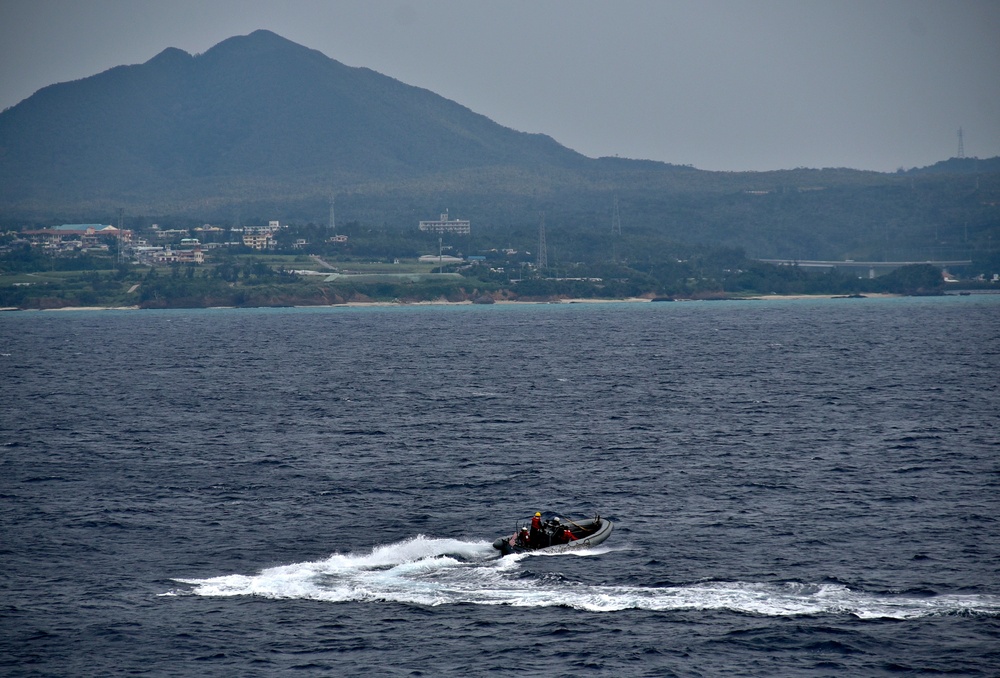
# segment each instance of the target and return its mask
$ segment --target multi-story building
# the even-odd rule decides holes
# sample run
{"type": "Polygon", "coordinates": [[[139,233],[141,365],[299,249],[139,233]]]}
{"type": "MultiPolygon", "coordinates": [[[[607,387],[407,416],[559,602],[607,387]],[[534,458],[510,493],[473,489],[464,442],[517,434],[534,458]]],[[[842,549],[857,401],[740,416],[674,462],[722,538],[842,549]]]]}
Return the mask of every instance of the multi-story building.
{"type": "Polygon", "coordinates": [[[452,233],[462,235],[468,235],[471,233],[470,220],[450,220],[447,211],[441,215],[439,220],[419,221],[419,231],[442,233],[452,233]]]}
{"type": "Polygon", "coordinates": [[[152,257],[152,262],[163,264],[178,263],[185,263],[200,264],[204,263],[204,256],[200,246],[193,249],[175,250],[168,248],[156,253],[152,257]]]}
{"type": "Polygon", "coordinates": [[[245,246],[258,250],[271,249],[275,248],[275,241],[273,235],[269,232],[261,233],[244,233],[242,237],[242,241],[245,246]]]}

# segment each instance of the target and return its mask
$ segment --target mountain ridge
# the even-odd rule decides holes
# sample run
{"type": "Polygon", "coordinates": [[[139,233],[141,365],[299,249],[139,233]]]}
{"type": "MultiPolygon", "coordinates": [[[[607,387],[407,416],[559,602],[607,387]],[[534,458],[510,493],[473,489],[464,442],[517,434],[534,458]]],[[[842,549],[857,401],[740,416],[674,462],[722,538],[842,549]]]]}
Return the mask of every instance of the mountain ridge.
{"type": "Polygon", "coordinates": [[[118,66],[87,78],[45,87],[0,115],[0,220],[13,223],[106,219],[119,212],[161,222],[171,218],[238,223],[250,216],[326,223],[334,194],[339,216],[384,228],[406,229],[446,208],[475,219],[477,229],[499,231],[526,241],[536,238],[540,213],[554,233],[596,246],[611,221],[612,203],[620,202],[626,231],[654,242],[695,242],[747,249],[760,257],[806,259],[924,257],[989,248],[1000,238],[1000,159],[951,158],[928,167],[890,173],[843,168],[795,169],[761,172],[713,172],[658,161],[613,157],[589,158],[545,135],[514,131],[454,101],[365,68],[350,66],[262,29],[226,39],[199,55],[168,47],[141,64],[118,66]]]}
{"type": "Polygon", "coordinates": [[[277,178],[331,185],[405,179],[442,169],[471,168],[533,162],[539,165],[572,166],[585,158],[544,135],[533,135],[506,128],[453,101],[364,68],[351,67],[264,30],[225,40],[197,56],[169,47],[142,64],[116,67],[80,80],[48,86],[0,115],[0,176],[3,201],[10,206],[28,198],[51,199],[54,185],[78,200],[100,196],[128,201],[129,193],[182,190],[191,176],[208,181],[204,195],[227,191],[226,180],[277,178]],[[100,178],[87,173],[99,167],[100,178]]]}

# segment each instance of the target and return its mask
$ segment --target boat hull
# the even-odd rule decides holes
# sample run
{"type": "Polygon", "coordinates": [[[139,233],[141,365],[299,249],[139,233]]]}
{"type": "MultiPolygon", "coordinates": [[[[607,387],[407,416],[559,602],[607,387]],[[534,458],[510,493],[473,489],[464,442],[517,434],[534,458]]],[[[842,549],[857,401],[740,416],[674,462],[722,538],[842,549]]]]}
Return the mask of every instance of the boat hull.
{"type": "Polygon", "coordinates": [[[572,532],[579,535],[575,541],[534,548],[521,546],[516,543],[516,534],[509,537],[498,538],[493,544],[494,548],[500,551],[502,556],[520,553],[543,553],[552,554],[589,548],[602,543],[611,535],[614,526],[612,522],[604,518],[597,517],[571,523],[572,532]]]}

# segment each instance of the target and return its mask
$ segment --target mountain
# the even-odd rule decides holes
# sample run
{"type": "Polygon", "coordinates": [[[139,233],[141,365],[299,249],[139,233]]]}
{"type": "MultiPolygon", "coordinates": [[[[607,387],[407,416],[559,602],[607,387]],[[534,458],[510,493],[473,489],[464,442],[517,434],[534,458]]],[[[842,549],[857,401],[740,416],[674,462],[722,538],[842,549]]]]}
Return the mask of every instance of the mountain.
{"type": "Polygon", "coordinates": [[[452,101],[366,69],[350,67],[262,29],[246,36],[232,37],[196,57],[171,47],[141,65],[117,67],[84,80],[48,86],[0,116],[0,196],[7,208],[110,200],[131,203],[164,203],[164,207],[228,196],[321,192],[327,195],[332,188],[375,182],[399,182],[434,174],[513,166],[530,170],[570,168],[586,159],[543,135],[522,133],[499,125],[452,101]]]}
{"type": "Polygon", "coordinates": [[[143,64],[117,67],[86,79],[49,86],[0,114],[0,224],[111,221],[122,207],[130,225],[178,220],[195,223],[280,220],[326,223],[330,196],[335,194],[338,219],[386,229],[409,229],[446,209],[475,223],[474,232],[490,237],[479,245],[535,247],[540,213],[544,213],[551,256],[573,261],[590,252],[613,251],[609,237],[613,205],[620,204],[623,235],[634,238],[634,256],[670,258],[668,243],[697,243],[742,248],[755,257],[805,259],[965,259],[1000,243],[1000,159],[955,158],[929,167],[891,173],[838,169],[799,169],[769,172],[710,172],[658,162],[620,158],[587,158],[544,135],[516,132],[441,96],[366,69],[350,67],[265,30],[225,40],[199,56],[169,48],[143,64]]]}

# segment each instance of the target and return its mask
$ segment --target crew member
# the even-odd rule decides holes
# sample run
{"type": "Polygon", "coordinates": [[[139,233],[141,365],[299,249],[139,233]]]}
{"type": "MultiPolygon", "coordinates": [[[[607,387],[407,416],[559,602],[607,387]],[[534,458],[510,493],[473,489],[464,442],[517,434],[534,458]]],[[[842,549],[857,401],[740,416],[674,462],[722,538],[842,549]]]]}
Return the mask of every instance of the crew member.
{"type": "Polygon", "coordinates": [[[527,547],[531,544],[530,543],[529,531],[528,527],[522,527],[518,534],[516,541],[518,546],[527,547]]]}
{"type": "Polygon", "coordinates": [[[554,543],[559,543],[562,535],[562,525],[559,517],[554,517],[549,521],[547,521],[544,532],[547,536],[547,542],[546,546],[550,546],[554,543]]]}
{"type": "Polygon", "coordinates": [[[577,540],[577,537],[573,535],[571,529],[568,527],[564,527],[560,536],[560,540],[562,543],[566,543],[577,540]]]}
{"type": "Polygon", "coordinates": [[[531,546],[535,547],[539,546],[541,535],[541,512],[536,512],[532,518],[529,538],[529,542],[531,546]]]}

